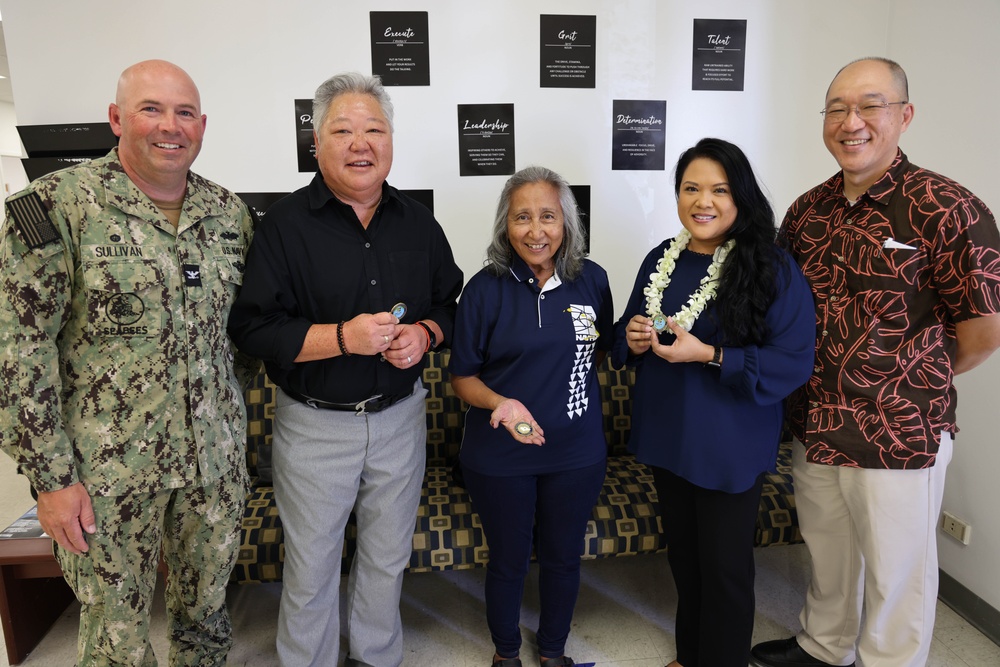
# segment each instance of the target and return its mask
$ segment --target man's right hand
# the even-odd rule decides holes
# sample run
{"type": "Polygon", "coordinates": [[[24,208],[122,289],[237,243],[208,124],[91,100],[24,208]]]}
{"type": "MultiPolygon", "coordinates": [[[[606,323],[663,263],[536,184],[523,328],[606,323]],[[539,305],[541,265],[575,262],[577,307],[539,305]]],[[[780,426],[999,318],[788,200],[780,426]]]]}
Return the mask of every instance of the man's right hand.
{"type": "Polygon", "coordinates": [[[53,492],[38,492],[38,518],[43,529],[63,548],[75,554],[80,555],[89,549],[83,532],[90,534],[97,532],[95,518],[90,497],[82,483],[77,483],[69,487],[53,492]]]}

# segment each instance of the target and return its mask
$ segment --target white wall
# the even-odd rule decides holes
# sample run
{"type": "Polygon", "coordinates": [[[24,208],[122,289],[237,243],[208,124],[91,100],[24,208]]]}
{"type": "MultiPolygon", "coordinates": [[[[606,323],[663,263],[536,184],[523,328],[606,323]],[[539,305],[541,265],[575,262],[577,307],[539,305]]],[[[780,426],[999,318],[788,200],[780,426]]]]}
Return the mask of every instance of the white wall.
{"type": "MultiPolygon", "coordinates": [[[[901,142],[915,163],[952,177],[981,196],[996,215],[1000,215],[1000,172],[996,161],[1000,151],[1000,131],[997,124],[997,109],[1000,104],[1000,56],[995,47],[994,32],[1000,25],[1000,1],[956,0],[943,5],[936,0],[914,0],[892,2],[888,30],[889,53],[909,70],[911,99],[916,103],[916,117],[901,142]]],[[[956,440],[955,457],[949,469],[943,508],[973,524],[972,543],[966,547],[948,537],[939,537],[941,568],[996,608],[1000,610],[1000,575],[996,572],[1000,557],[1000,434],[1000,352],[979,368],[958,379],[960,433],[956,440]]]]}
{"type": "MultiPolygon", "coordinates": [[[[1000,200],[995,158],[1000,148],[994,117],[1000,98],[996,78],[1000,63],[990,28],[1000,25],[997,0],[842,0],[834,4],[796,0],[708,0],[696,3],[658,0],[515,0],[498,4],[427,0],[404,8],[429,11],[431,86],[390,88],[396,109],[395,162],[389,182],[401,188],[434,188],[436,212],[468,277],[479,268],[496,199],[505,177],[458,177],[456,104],[514,102],[517,165],[544,164],[562,173],[572,183],[592,185],[592,257],[610,271],[616,303],[623,306],[640,260],[649,248],[678,229],[671,183],[672,158],[703,135],[721,136],[742,145],[754,163],[780,215],[794,197],[833,173],[837,167],[822,145],[819,113],[827,84],[841,64],[868,54],[898,58],[909,72],[917,116],[902,144],[915,163],[946,173],[974,189],[997,212],[1000,200]],[[596,14],[598,30],[595,90],[538,88],[538,18],[538,14],[596,14]],[[749,20],[745,93],[690,91],[692,19],[740,18],[749,20]],[[667,99],[667,172],[611,172],[611,108],[613,99],[667,99]]],[[[166,13],[161,6],[122,0],[87,3],[0,0],[19,123],[27,124],[89,122],[104,120],[119,71],[135,61],[160,56],[185,67],[199,85],[209,120],[205,146],[195,166],[200,173],[238,191],[285,191],[304,185],[311,175],[296,172],[292,99],[309,97],[328,75],[347,70],[371,71],[368,11],[401,9],[399,2],[177,0],[166,13]]],[[[1000,487],[989,478],[998,467],[997,359],[962,379],[961,433],[945,506],[974,522],[973,545],[959,548],[943,541],[943,568],[999,609],[1000,585],[994,567],[1000,553],[1000,487]]]]}
{"type": "Polygon", "coordinates": [[[0,181],[3,185],[3,197],[21,190],[27,183],[27,179],[20,161],[23,154],[19,136],[16,130],[16,121],[14,104],[0,101],[0,181]]]}

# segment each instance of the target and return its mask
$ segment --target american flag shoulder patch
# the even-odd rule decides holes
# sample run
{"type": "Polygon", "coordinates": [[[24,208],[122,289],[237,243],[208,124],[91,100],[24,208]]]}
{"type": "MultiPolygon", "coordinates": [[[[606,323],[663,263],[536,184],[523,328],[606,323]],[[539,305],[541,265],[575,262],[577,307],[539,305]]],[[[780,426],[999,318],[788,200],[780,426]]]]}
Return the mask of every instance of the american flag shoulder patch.
{"type": "Polygon", "coordinates": [[[59,240],[59,234],[50,219],[47,211],[38,193],[32,191],[6,202],[8,213],[12,218],[16,229],[21,239],[29,248],[34,250],[59,240]]]}

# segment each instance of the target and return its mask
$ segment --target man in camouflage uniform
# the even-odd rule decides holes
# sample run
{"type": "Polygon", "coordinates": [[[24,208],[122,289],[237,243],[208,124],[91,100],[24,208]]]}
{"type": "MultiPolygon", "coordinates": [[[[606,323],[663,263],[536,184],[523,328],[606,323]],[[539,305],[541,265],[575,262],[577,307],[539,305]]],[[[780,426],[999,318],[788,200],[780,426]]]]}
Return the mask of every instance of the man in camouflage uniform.
{"type": "Polygon", "coordinates": [[[241,282],[244,255],[253,234],[249,210],[234,194],[188,171],[201,147],[205,124],[197,88],[184,70],[164,61],[144,61],[124,70],[108,117],[120,146],[104,157],[41,178],[7,201],[7,217],[1,234],[0,377],[4,384],[3,445],[38,493],[38,517],[57,544],[56,556],[81,605],[79,665],[157,665],[148,638],[149,609],[161,553],[166,565],[171,665],[223,665],[232,642],[224,591],[237,554],[246,487],[244,387],[257,366],[236,353],[226,333],[226,319],[241,282]]]}

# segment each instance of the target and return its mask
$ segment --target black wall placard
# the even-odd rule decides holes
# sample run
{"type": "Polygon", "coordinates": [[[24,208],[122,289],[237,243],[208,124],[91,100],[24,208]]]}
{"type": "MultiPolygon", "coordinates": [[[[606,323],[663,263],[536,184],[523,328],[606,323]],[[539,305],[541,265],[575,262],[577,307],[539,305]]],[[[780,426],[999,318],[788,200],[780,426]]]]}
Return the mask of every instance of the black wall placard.
{"type": "Polygon", "coordinates": [[[296,120],[296,137],[298,172],[318,172],[318,163],[315,156],[315,148],[312,119],[312,99],[298,99],[294,101],[296,120]]]}
{"type": "Polygon", "coordinates": [[[515,172],[514,131],[514,104],[472,104],[458,106],[459,158],[461,176],[497,175],[510,175],[515,172]]]}
{"type": "Polygon", "coordinates": [[[99,157],[106,154],[117,145],[118,139],[112,131],[109,122],[75,124],[20,125],[16,128],[29,158],[50,157],[99,157]]]}
{"type": "Polygon", "coordinates": [[[729,20],[719,19],[695,19],[693,33],[692,90],[744,91],[747,20],[737,19],[729,20]]]}
{"type": "Polygon", "coordinates": [[[258,220],[263,216],[271,205],[289,194],[285,192],[248,192],[236,194],[246,203],[258,220]]]}
{"type": "Polygon", "coordinates": [[[434,193],[433,189],[408,189],[406,190],[400,189],[401,192],[407,195],[426,207],[433,215],[434,209],[434,193]]]}
{"type": "Polygon", "coordinates": [[[430,84],[429,63],[428,13],[424,11],[404,12],[383,12],[371,11],[370,18],[372,67],[372,74],[379,75],[384,86],[426,86],[430,84]]]}
{"type": "Polygon", "coordinates": [[[665,134],[666,100],[613,100],[612,150],[612,170],[663,170],[665,166],[665,134]]]}
{"type": "Polygon", "coordinates": [[[540,86],[562,88],[595,88],[596,38],[596,16],[576,15],[544,15],[540,15],[540,86]]]}

